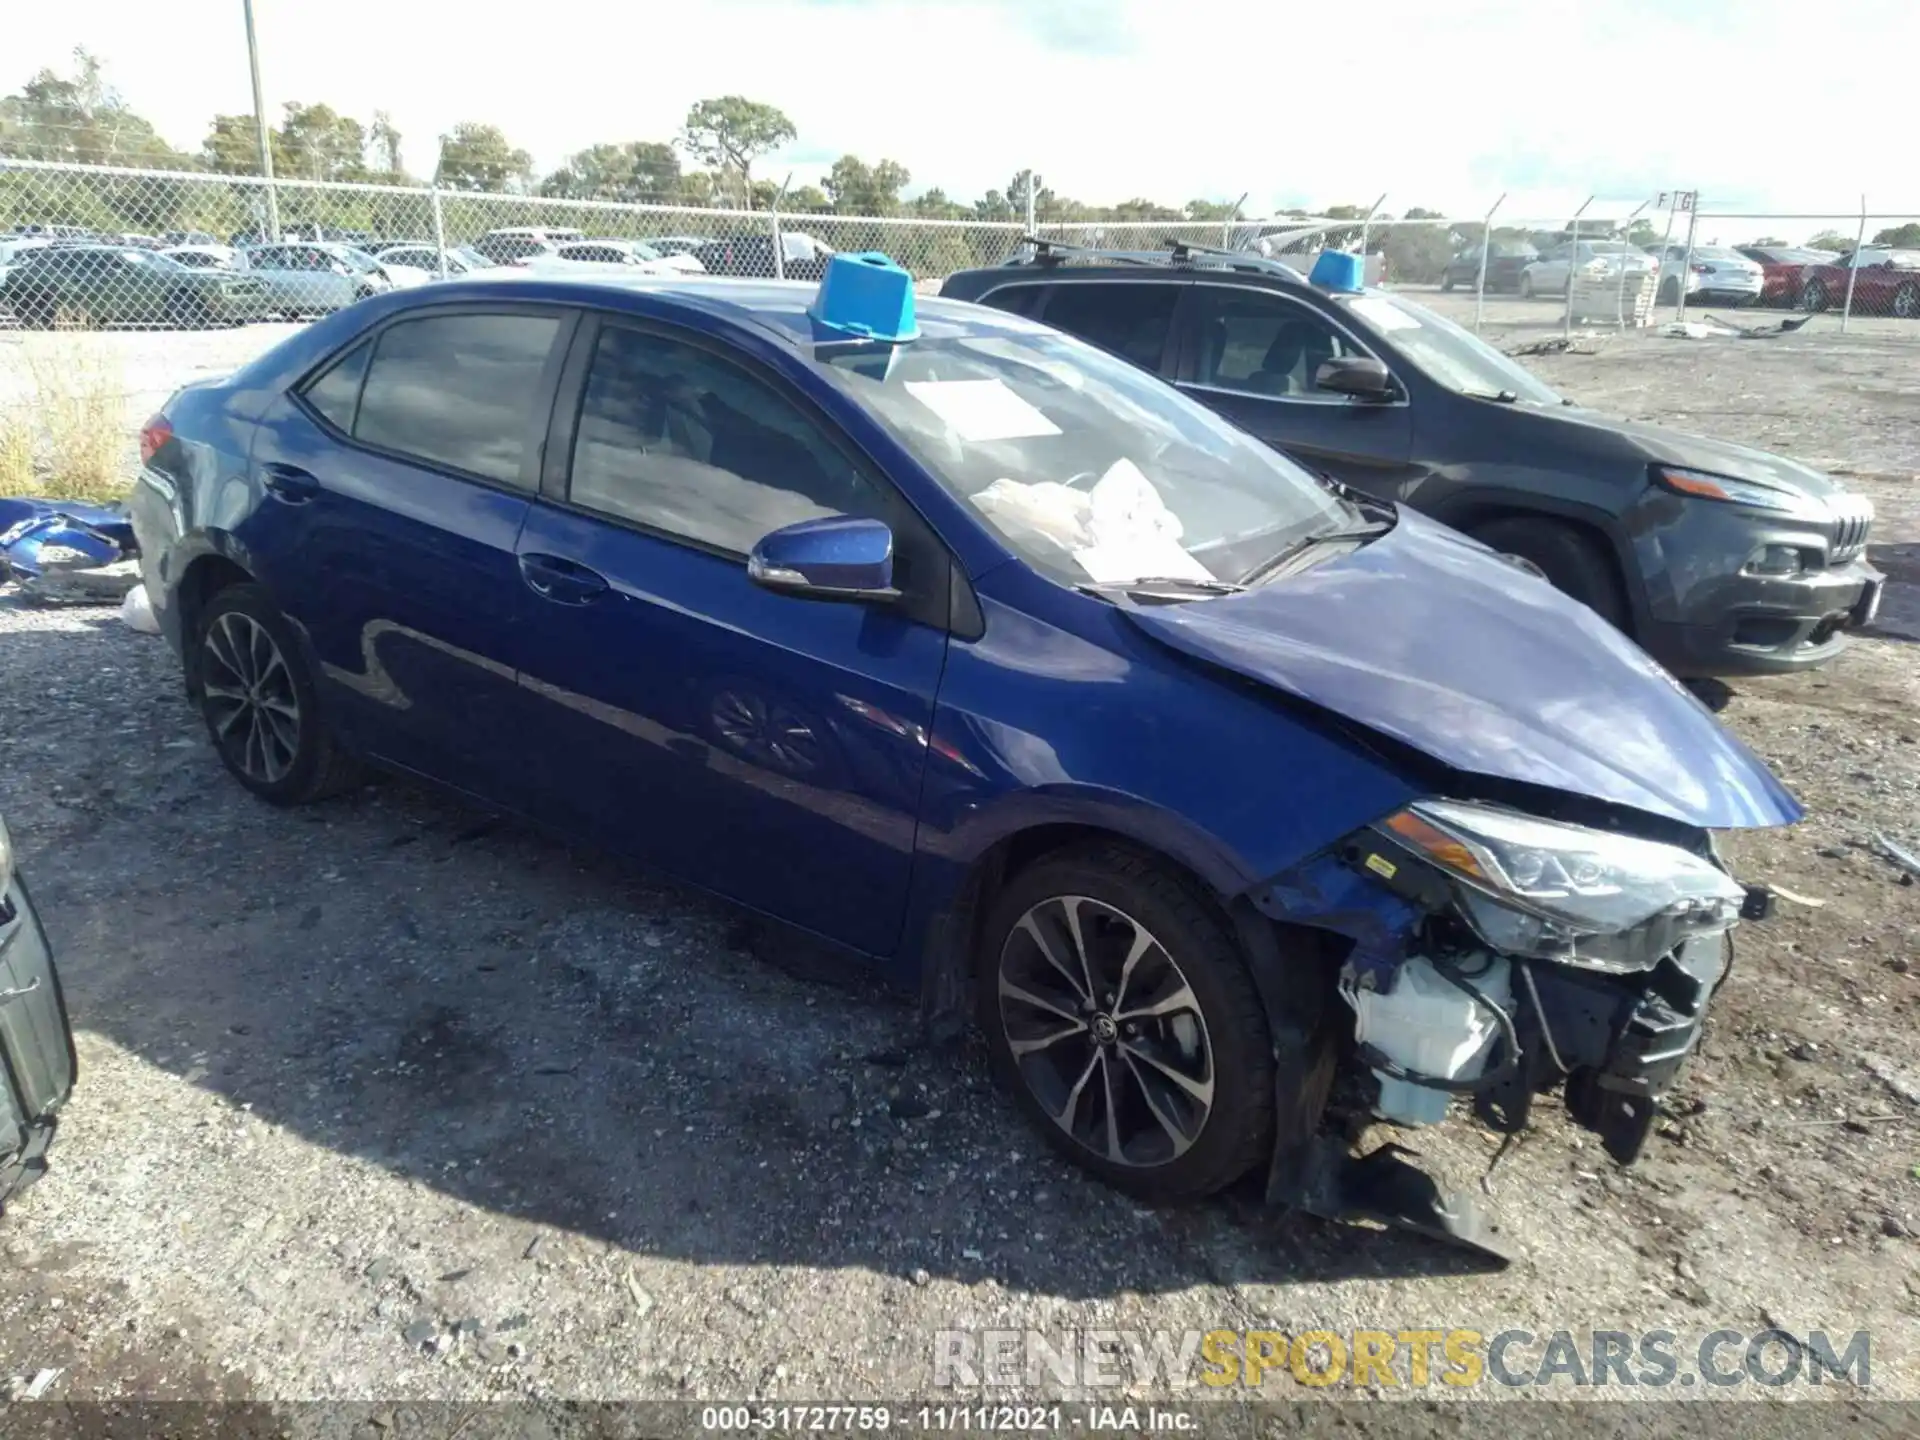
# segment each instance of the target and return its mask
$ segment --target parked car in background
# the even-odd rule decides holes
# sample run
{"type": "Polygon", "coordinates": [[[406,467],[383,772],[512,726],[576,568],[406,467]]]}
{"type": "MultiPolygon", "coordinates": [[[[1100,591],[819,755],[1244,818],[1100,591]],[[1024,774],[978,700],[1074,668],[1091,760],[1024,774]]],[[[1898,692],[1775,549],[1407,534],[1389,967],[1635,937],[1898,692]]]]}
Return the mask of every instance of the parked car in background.
{"type": "Polygon", "coordinates": [[[1858,251],[1826,263],[1807,265],[1802,272],[1801,308],[1813,313],[1842,306],[1847,301],[1850,270],[1852,274],[1852,311],[1857,314],[1892,316],[1905,319],[1920,318],[1920,250],[1903,250],[1882,246],[1864,246],[1858,251]]]}
{"type": "Polygon", "coordinates": [[[557,247],[555,258],[569,262],[619,266],[685,273],[704,273],[704,268],[696,255],[684,252],[668,255],[644,241],[597,238],[564,243],[557,247]]]}
{"type": "MultiPolygon", "coordinates": [[[[1490,245],[1485,256],[1485,291],[1490,292],[1513,292],[1519,290],[1521,271],[1539,257],[1539,251],[1528,242],[1498,241],[1490,245]]],[[[1441,278],[1441,288],[1447,292],[1461,286],[1472,290],[1479,282],[1483,255],[1481,246],[1475,244],[1462,249],[1448,261],[1441,278]]]]}
{"type": "Polygon", "coordinates": [[[709,236],[655,236],[646,238],[646,243],[664,256],[690,254],[694,252],[713,238],[709,236]]]}
{"type": "Polygon", "coordinates": [[[380,262],[354,247],[330,242],[307,242],[255,247],[245,252],[249,272],[257,277],[265,289],[269,308],[292,318],[329,313],[368,296],[391,289],[423,284],[432,278],[426,271],[380,262]]]}
{"type": "MultiPolygon", "coordinates": [[[[1537,1093],[1555,1090],[1616,1163],[1635,1159],[1731,961],[1730,930],[1767,899],[1726,872],[1711,831],[1793,823],[1802,809],[1762,763],[1612,627],[1510,562],[1417,514],[1325,484],[1167,384],[1060,332],[978,306],[914,299],[905,271],[841,259],[885,305],[838,306],[833,288],[575,274],[499,275],[380,297],[301,332],[227,378],[190,384],[147,423],[132,512],[149,593],[214,747],[238,785],[283,806],[349,787],[362,761],[401,769],[647,862],[819,938],[925,1002],[937,1030],[974,1012],[999,1076],[1049,1145],[1104,1181],[1149,1200],[1196,1199],[1258,1175],[1274,1198],[1342,1216],[1364,1208],[1341,1183],[1350,1141],[1374,1116],[1409,1126],[1445,1120],[1451,1093],[1481,1091],[1490,1123],[1519,1132],[1537,1093]]],[[[1388,1213],[1446,1230],[1449,1212],[1402,1192],[1388,1213]]]]}
{"type": "Polygon", "coordinates": [[[32,237],[0,237],[0,284],[3,284],[11,267],[19,262],[27,253],[45,246],[48,242],[43,239],[32,237]]]}
{"type": "MultiPolygon", "coordinates": [[[[380,249],[374,256],[382,265],[407,267],[433,277],[439,277],[442,255],[431,243],[405,242],[380,249]]],[[[444,254],[445,274],[451,279],[495,267],[495,263],[470,247],[449,247],[444,254]]]]}
{"type": "Polygon", "coordinates": [[[1523,264],[1519,272],[1518,290],[1523,299],[1539,295],[1561,296],[1569,292],[1572,271],[1594,269],[1596,273],[1625,278],[1654,272],[1657,261],[1640,248],[1623,242],[1607,240],[1583,240],[1557,244],[1539,252],[1538,257],[1523,264]]]}
{"type": "Polygon", "coordinates": [[[1801,302],[1804,269],[1808,266],[1831,263],[1839,257],[1835,252],[1793,246],[1746,245],[1734,247],[1742,256],[1761,266],[1762,283],[1759,304],[1797,309],[1801,302]]]}
{"type": "Polygon", "coordinates": [[[1695,245],[1690,252],[1684,243],[1676,242],[1666,245],[1661,255],[1660,278],[1656,299],[1660,305],[1677,305],[1682,295],[1708,303],[1735,307],[1760,301],[1764,287],[1763,267],[1731,246],[1695,245]]]}
{"type": "Polygon", "coordinates": [[[747,233],[706,241],[691,253],[707,273],[739,277],[773,278],[778,274],[787,279],[818,280],[824,273],[826,263],[835,252],[822,242],[804,232],[782,231],[782,265],[777,273],[771,236],[765,234],[747,233]]]}
{"type": "Polygon", "coordinates": [[[472,243],[472,249],[498,264],[510,264],[538,254],[552,254],[561,243],[587,238],[579,229],[547,227],[503,227],[488,232],[472,243]]]}
{"type": "Polygon", "coordinates": [[[222,246],[226,244],[218,236],[210,232],[194,230],[164,232],[160,238],[164,246],[172,247],[187,247],[222,246]]]}
{"type": "Polygon", "coordinates": [[[183,244],[169,246],[160,252],[180,264],[193,269],[241,270],[246,268],[244,254],[236,248],[215,244],[183,244]]]}
{"type": "Polygon", "coordinates": [[[55,224],[28,223],[16,226],[9,233],[10,237],[37,239],[44,241],[60,241],[91,242],[102,238],[93,231],[85,227],[55,224]]]}
{"type": "Polygon", "coordinates": [[[1371,495],[1415,506],[1502,552],[1520,557],[1629,634],[1673,672],[1686,677],[1793,671],[1825,663],[1877,612],[1883,577],[1864,559],[1873,506],[1821,471],[1740,445],[1626,421],[1575,406],[1513,360],[1433,311],[1377,289],[1346,293],[1310,283],[1288,268],[1249,259],[1229,263],[1058,253],[1053,259],[956,273],[940,293],[1005,309],[1077,334],[1156,373],[1301,463],[1371,495]]]}
{"type": "MultiPolygon", "coordinates": [[[[47,1170],[46,1158],[59,1118],[79,1076],[70,1020],[52,950],[20,871],[10,835],[0,819],[0,1208],[47,1170]]],[[[6,502],[0,500],[0,517],[6,514],[6,502]]]]}
{"type": "Polygon", "coordinates": [[[148,324],[184,328],[240,323],[262,317],[269,308],[262,283],[250,275],[189,268],[158,252],[119,246],[51,244],[31,251],[10,267],[0,290],[0,307],[10,311],[23,327],[47,329],[60,322],[83,328],[119,324],[148,324]]]}

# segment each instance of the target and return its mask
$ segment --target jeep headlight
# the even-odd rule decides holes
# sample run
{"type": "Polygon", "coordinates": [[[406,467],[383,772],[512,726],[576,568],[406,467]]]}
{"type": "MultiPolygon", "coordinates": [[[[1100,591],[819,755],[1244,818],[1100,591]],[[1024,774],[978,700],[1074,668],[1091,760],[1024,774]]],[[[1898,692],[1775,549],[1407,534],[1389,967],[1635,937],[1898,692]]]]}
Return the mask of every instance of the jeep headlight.
{"type": "Polygon", "coordinates": [[[1619,974],[1651,968],[1662,956],[1693,937],[1724,932],[1738,921],[1745,889],[1712,862],[1673,845],[1533,817],[1477,804],[1431,800],[1419,802],[1382,821],[1377,829],[1454,878],[1460,915],[1490,948],[1509,955],[1550,960],[1619,974]]]}
{"type": "Polygon", "coordinates": [[[13,880],[14,862],[13,848],[10,836],[3,819],[0,819],[0,897],[10,888],[13,880]]]}

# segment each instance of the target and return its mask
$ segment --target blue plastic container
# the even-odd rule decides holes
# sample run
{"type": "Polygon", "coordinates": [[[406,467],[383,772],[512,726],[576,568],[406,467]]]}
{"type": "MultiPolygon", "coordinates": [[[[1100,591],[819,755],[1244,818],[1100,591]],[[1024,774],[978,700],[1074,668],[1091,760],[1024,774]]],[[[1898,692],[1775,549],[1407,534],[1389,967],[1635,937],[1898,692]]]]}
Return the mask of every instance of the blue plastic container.
{"type": "Polygon", "coordinates": [[[808,313],[817,324],[851,338],[905,343],[918,337],[912,275],[881,252],[839,253],[829,259],[815,300],[808,313]]]}
{"type": "Polygon", "coordinates": [[[1365,279],[1365,261],[1363,256],[1329,249],[1322,251],[1315,261],[1309,276],[1310,283],[1332,291],[1354,293],[1363,291],[1365,279]]]}

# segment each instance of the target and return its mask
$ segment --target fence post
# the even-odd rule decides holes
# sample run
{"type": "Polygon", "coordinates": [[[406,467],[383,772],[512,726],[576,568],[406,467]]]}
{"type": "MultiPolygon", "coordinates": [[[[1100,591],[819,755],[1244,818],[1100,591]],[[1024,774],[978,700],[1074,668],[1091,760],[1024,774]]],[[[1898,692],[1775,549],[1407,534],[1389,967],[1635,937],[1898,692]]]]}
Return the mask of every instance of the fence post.
{"type": "Polygon", "coordinates": [[[1223,223],[1221,245],[1222,249],[1232,249],[1232,229],[1250,192],[1244,192],[1229,212],[1223,223]]]}
{"type": "Polygon", "coordinates": [[[1025,180],[1025,233],[1032,235],[1036,229],[1036,194],[1038,186],[1038,176],[1029,168],[1025,180]]]}
{"type": "Polygon", "coordinates": [[[1363,220],[1360,241],[1360,248],[1359,252],[1363,261],[1363,275],[1365,258],[1368,252],[1369,234],[1373,216],[1377,213],[1387,197],[1387,193],[1383,191],[1368,211],[1363,220]]]}
{"type": "Polygon", "coordinates": [[[1579,230],[1581,218],[1593,202],[1594,196],[1590,195],[1573,217],[1570,225],[1572,253],[1569,255],[1563,317],[1563,338],[1570,342],[1572,325],[1572,293],[1578,258],[1579,230]]]}
{"type": "Polygon", "coordinates": [[[1684,322],[1687,306],[1688,282],[1692,272],[1691,265],[1696,240],[1699,193],[1691,190],[1688,194],[1689,223],[1682,265],[1677,281],[1679,303],[1676,312],[1676,321],[1684,322]]]}
{"type": "Polygon", "coordinates": [[[1474,330],[1477,335],[1482,327],[1485,285],[1489,259],[1492,224],[1494,215],[1507,198],[1504,191],[1486,213],[1483,223],[1483,237],[1479,267],[1476,282],[1476,300],[1474,322],[1474,330]]]}
{"type": "Polygon", "coordinates": [[[1864,192],[1861,197],[1861,210],[1854,249],[1849,259],[1847,291],[1842,316],[1841,333],[1847,333],[1850,322],[1851,308],[1859,264],[1859,255],[1864,242],[1864,234],[1867,221],[1867,204],[1864,192]]]}
{"type": "Polygon", "coordinates": [[[265,185],[266,221],[269,241],[279,243],[281,237],[269,132],[266,126],[258,53],[251,0],[243,0],[246,41],[248,48],[259,164],[265,185]]]}
{"type": "MultiPolygon", "coordinates": [[[[1626,262],[1628,257],[1622,255],[1616,301],[1616,323],[1623,329],[1627,328],[1624,300],[1625,283],[1628,270],[1626,262]]],[[[1651,201],[1644,201],[1628,216],[1621,238],[1621,244],[1631,247],[1631,242],[1628,238],[1633,228],[1633,223],[1651,201]]],[[[1657,291],[1658,277],[1656,273],[1655,284],[1657,291]]]]}
{"type": "Polygon", "coordinates": [[[447,278],[447,244],[440,187],[436,177],[431,185],[430,199],[437,258],[438,278],[443,279],[447,278]]]}

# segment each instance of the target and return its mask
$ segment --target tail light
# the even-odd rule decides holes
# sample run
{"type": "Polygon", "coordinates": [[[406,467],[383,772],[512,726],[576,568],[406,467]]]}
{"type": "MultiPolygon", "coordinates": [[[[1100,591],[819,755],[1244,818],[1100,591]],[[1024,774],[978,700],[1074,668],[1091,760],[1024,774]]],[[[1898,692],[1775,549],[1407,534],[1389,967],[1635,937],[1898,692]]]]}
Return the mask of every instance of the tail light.
{"type": "Polygon", "coordinates": [[[1691,273],[1700,274],[1707,274],[1712,273],[1712,266],[1701,263],[1695,263],[1690,266],[1691,273]]]}
{"type": "Polygon", "coordinates": [[[142,465],[150,463],[155,455],[174,437],[170,423],[164,414],[155,413],[142,427],[140,433],[140,452],[142,465]]]}

